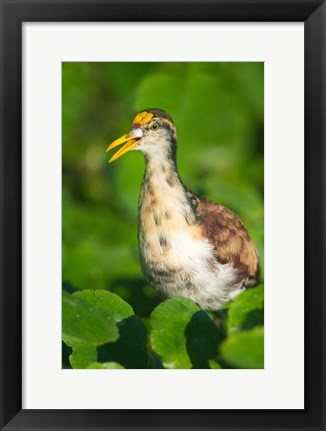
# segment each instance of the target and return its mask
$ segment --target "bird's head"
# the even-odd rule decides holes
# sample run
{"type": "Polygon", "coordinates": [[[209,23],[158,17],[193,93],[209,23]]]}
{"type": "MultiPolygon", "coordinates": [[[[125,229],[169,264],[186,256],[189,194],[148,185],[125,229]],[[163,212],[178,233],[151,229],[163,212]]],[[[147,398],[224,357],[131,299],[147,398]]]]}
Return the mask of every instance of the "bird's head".
{"type": "Polygon", "coordinates": [[[124,135],[111,143],[107,149],[108,151],[118,146],[123,145],[110,159],[109,162],[112,162],[117,159],[130,150],[138,150],[142,152],[147,159],[154,158],[163,159],[170,158],[175,159],[176,143],[176,130],[173,122],[171,118],[165,111],[157,109],[148,109],[138,113],[133,120],[133,126],[130,132],[124,135]]]}

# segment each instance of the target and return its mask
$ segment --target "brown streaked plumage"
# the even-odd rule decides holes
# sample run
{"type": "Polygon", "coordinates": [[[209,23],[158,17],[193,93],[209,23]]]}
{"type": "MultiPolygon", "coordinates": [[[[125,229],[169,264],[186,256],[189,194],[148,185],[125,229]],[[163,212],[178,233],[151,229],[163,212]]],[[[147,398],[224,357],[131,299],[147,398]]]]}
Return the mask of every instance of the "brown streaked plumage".
{"type": "Polygon", "coordinates": [[[251,282],[255,282],[259,275],[259,260],[258,253],[246,229],[238,216],[226,207],[206,199],[202,199],[196,198],[197,204],[196,211],[202,222],[202,226],[204,233],[209,239],[214,246],[214,250],[217,260],[224,264],[230,263],[235,267],[239,269],[239,276],[246,279],[244,286],[245,288],[251,282]]]}
{"type": "Polygon", "coordinates": [[[146,278],[158,292],[167,297],[176,296],[189,297],[206,309],[214,310],[233,298],[245,288],[257,281],[259,273],[259,259],[257,251],[247,231],[238,216],[222,205],[199,197],[189,190],[182,182],[178,174],[176,163],[176,129],[171,118],[166,112],[156,109],[148,109],[137,114],[134,119],[132,131],[112,143],[107,150],[125,144],[110,160],[111,162],[130,150],[138,150],[144,153],[146,165],[139,201],[139,217],[138,236],[141,267],[146,278]]]}

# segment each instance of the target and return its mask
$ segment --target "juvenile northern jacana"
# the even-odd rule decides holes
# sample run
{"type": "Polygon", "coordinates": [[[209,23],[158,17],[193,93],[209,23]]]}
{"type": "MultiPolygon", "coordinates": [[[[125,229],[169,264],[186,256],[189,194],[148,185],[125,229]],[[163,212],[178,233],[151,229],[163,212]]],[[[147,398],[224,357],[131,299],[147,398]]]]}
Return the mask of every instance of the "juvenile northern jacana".
{"type": "Polygon", "coordinates": [[[146,278],[159,293],[166,297],[189,297],[205,309],[215,310],[238,294],[244,289],[257,281],[259,269],[259,260],[258,253],[245,227],[237,215],[227,208],[210,200],[201,198],[192,192],[184,185],[179,176],[176,163],[176,150],[177,142],[176,129],[171,118],[165,111],[157,109],[149,109],[138,113],[134,118],[131,132],[112,142],[106,150],[111,150],[117,146],[124,144],[111,158],[110,163],[131,150],[139,150],[145,155],[146,168],[140,192],[138,238],[142,271],[146,278]]]}

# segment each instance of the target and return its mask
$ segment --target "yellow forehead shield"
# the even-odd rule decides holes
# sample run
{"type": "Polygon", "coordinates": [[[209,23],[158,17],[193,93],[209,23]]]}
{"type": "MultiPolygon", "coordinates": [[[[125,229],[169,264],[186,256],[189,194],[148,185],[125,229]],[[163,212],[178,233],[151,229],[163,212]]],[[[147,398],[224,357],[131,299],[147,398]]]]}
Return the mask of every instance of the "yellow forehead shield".
{"type": "Polygon", "coordinates": [[[147,123],[153,116],[153,114],[151,113],[146,112],[148,111],[144,111],[139,113],[134,117],[133,122],[133,124],[139,124],[141,125],[147,123]]]}

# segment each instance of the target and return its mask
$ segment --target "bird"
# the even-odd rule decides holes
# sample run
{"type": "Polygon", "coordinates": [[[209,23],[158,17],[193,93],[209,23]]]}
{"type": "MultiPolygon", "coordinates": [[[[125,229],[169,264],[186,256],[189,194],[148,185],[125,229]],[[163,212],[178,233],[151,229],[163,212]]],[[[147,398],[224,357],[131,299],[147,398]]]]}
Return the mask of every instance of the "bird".
{"type": "Polygon", "coordinates": [[[259,254],[243,223],[237,215],[226,207],[193,193],[182,181],[178,173],[176,156],[177,146],[177,137],[176,128],[170,115],[162,109],[146,109],[137,113],[132,121],[132,128],[130,132],[115,140],[108,146],[107,151],[123,145],[110,159],[109,163],[113,162],[129,151],[136,150],[143,153],[145,160],[145,170],[140,191],[138,207],[138,238],[140,265],[144,276],[162,298],[176,297],[189,298],[194,301],[204,310],[216,311],[247,288],[255,285],[259,279],[259,254]]]}

